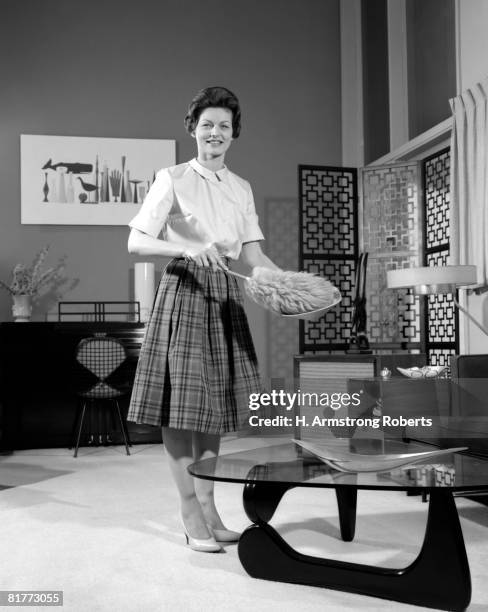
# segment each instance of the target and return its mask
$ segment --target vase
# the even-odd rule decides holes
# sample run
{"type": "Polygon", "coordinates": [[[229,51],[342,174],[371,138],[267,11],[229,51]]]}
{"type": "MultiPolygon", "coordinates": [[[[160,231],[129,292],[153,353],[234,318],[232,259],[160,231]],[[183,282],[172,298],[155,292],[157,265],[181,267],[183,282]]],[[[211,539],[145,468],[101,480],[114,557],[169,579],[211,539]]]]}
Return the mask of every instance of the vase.
{"type": "Polygon", "coordinates": [[[128,202],[132,202],[132,192],[130,180],[130,172],[128,169],[126,172],[126,182],[125,186],[126,200],[128,202]]]}
{"type": "Polygon", "coordinates": [[[29,322],[31,317],[32,311],[32,296],[25,294],[13,294],[12,298],[13,298],[12,312],[13,316],[15,322],[29,322]]]}
{"type": "Polygon", "coordinates": [[[59,167],[56,169],[58,176],[58,198],[59,202],[65,203],[67,201],[66,194],[65,175],[66,169],[63,167],[59,167]]]}
{"type": "Polygon", "coordinates": [[[44,198],[43,202],[48,202],[48,198],[47,198],[49,191],[49,189],[47,177],[48,175],[46,171],[45,174],[45,182],[43,188],[44,198]]]}

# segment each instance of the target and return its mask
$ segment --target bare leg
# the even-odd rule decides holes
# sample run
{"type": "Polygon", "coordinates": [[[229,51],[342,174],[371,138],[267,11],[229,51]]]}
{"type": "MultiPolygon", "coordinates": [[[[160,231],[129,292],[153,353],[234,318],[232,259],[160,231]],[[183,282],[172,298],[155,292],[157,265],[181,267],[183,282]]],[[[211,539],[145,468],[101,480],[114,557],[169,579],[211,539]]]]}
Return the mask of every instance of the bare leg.
{"type": "Polygon", "coordinates": [[[171,472],[179,493],[181,506],[181,516],[185,527],[189,535],[194,538],[205,539],[212,537],[206,526],[206,520],[195,492],[194,479],[186,469],[193,462],[192,431],[163,427],[162,431],[164,447],[167,455],[171,472]]]}
{"type": "MultiPolygon", "coordinates": [[[[219,515],[215,505],[214,494],[214,481],[199,479],[195,479],[195,491],[207,523],[214,529],[226,529],[219,515]]],[[[220,434],[209,434],[198,432],[193,432],[193,456],[195,461],[203,459],[213,458],[218,455],[220,446],[220,434]]]]}

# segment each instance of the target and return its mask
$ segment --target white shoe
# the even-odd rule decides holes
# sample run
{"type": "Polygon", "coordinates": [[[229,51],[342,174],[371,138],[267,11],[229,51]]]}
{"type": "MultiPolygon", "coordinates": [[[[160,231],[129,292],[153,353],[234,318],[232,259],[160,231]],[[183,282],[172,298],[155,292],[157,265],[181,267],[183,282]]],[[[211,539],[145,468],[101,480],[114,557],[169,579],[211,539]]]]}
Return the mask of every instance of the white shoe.
{"type": "Polygon", "coordinates": [[[211,526],[207,524],[207,528],[208,528],[211,534],[213,534],[215,540],[221,542],[237,542],[240,538],[241,533],[226,529],[215,529],[211,527],[211,526]]]}
{"type": "Polygon", "coordinates": [[[188,535],[188,533],[184,532],[185,537],[187,545],[189,545],[192,550],[199,552],[222,552],[222,547],[218,544],[213,536],[205,539],[200,539],[194,538],[188,535]]]}

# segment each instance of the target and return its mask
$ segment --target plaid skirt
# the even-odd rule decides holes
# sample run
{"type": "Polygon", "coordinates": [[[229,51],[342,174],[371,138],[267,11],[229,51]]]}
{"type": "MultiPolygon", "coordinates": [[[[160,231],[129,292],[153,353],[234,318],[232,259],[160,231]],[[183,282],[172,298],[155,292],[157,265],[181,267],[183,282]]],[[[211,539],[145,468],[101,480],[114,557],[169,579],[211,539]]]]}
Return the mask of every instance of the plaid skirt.
{"type": "Polygon", "coordinates": [[[222,271],[214,271],[180,259],[173,259],[165,269],[159,286],[138,362],[127,420],[139,423],[218,434],[234,431],[242,427],[249,416],[249,394],[262,391],[258,368],[257,359],[242,301],[242,297],[236,279],[222,271]]]}

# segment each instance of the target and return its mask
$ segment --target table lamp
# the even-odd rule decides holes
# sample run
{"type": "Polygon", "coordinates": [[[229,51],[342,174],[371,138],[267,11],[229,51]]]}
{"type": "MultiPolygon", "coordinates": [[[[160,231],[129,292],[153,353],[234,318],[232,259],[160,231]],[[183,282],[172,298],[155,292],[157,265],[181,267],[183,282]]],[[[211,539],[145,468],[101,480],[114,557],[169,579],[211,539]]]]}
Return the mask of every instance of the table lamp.
{"type": "Polygon", "coordinates": [[[443,294],[452,294],[454,303],[457,308],[484,333],[488,336],[488,329],[481,324],[464,308],[459,303],[456,298],[456,290],[459,288],[477,284],[476,271],[476,266],[467,265],[451,266],[413,267],[387,271],[387,287],[393,289],[412,289],[415,294],[420,295],[443,294]]]}

